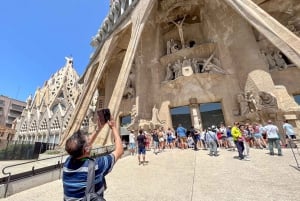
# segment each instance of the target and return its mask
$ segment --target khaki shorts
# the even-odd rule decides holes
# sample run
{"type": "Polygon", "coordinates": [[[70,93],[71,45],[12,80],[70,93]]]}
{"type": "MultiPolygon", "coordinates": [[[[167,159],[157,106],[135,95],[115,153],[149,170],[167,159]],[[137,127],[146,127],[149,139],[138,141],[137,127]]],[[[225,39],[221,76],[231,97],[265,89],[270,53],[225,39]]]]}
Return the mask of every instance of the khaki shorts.
{"type": "Polygon", "coordinates": [[[180,137],[180,142],[182,143],[186,143],[187,141],[187,137],[180,137]]]}

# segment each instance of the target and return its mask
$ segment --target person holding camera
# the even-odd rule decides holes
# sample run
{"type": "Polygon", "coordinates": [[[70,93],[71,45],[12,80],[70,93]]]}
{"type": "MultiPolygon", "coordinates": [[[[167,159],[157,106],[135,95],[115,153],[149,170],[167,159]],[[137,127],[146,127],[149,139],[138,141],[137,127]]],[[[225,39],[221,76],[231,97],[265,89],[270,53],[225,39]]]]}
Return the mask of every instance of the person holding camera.
{"type": "Polygon", "coordinates": [[[86,187],[87,183],[88,169],[92,145],[103,127],[107,123],[111,130],[115,141],[115,150],[110,154],[103,156],[97,157],[94,159],[95,163],[95,176],[94,180],[95,187],[95,191],[99,196],[103,197],[103,194],[106,187],[105,177],[112,169],[117,160],[121,157],[124,152],[121,139],[117,128],[113,119],[105,120],[106,122],[101,122],[99,116],[98,121],[98,129],[92,134],[88,136],[80,132],[80,129],[76,132],[67,140],[65,145],[65,149],[70,156],[66,160],[64,164],[63,171],[63,179],[64,199],[65,201],[76,200],[82,200],[85,196],[86,187]]]}

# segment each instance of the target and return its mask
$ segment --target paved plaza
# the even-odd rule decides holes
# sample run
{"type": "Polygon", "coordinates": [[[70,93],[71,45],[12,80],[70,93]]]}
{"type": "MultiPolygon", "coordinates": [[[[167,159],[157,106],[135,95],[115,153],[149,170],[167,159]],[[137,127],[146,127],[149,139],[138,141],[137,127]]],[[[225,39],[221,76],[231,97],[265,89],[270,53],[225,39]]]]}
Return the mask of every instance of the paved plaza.
{"type": "MultiPolygon", "coordinates": [[[[156,155],[151,152],[147,152],[147,156],[148,164],[139,166],[137,160],[137,156],[128,156],[121,159],[116,165],[111,174],[107,176],[108,189],[105,193],[105,198],[109,201],[198,201],[202,200],[206,201],[223,200],[233,201],[236,200],[260,200],[264,201],[275,200],[285,201],[300,200],[300,172],[295,168],[296,164],[290,149],[283,149],[283,157],[267,155],[267,150],[250,149],[251,161],[241,161],[233,157],[237,155],[237,152],[233,152],[222,149],[219,157],[210,157],[207,151],[201,150],[196,152],[192,150],[185,150],[173,149],[156,155]]],[[[7,201],[22,201],[26,200],[37,201],[62,200],[63,197],[62,184],[61,180],[58,180],[11,196],[0,200],[7,201]]]]}

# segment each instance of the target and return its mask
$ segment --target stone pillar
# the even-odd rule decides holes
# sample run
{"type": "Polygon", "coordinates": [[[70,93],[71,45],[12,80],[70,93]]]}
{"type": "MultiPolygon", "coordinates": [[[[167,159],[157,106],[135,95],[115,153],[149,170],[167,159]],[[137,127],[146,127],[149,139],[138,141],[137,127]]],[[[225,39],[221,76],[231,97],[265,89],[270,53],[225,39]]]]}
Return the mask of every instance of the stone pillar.
{"type": "Polygon", "coordinates": [[[199,108],[199,103],[198,105],[197,100],[196,98],[192,98],[189,100],[190,104],[190,113],[193,127],[197,129],[202,130],[202,124],[199,108]]]}

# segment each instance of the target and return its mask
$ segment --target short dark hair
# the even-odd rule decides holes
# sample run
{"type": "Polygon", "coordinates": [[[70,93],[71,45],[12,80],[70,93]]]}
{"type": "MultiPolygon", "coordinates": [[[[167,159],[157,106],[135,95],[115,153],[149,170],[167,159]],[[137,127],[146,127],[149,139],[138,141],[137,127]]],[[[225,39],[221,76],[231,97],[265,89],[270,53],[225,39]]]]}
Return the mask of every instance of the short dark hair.
{"type": "Polygon", "coordinates": [[[76,158],[78,158],[83,155],[84,146],[85,146],[87,142],[86,137],[85,135],[80,132],[80,130],[78,130],[66,141],[65,149],[71,157],[76,158]]]}

